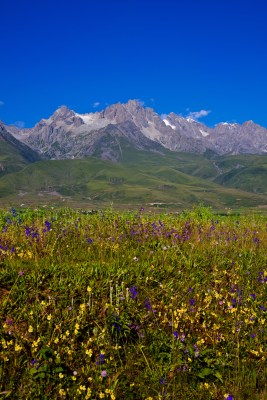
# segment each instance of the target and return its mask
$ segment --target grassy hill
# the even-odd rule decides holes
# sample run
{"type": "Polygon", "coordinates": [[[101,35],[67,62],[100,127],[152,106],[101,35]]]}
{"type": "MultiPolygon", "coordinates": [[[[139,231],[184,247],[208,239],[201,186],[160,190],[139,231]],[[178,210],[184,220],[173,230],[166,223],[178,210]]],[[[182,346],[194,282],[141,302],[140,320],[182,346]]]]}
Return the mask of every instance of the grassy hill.
{"type": "Polygon", "coordinates": [[[222,157],[217,162],[218,168],[222,170],[221,174],[215,178],[215,182],[225,186],[236,188],[256,193],[262,193],[267,194],[267,156],[243,155],[242,156],[222,157]]]}
{"type": "MultiPolygon", "coordinates": [[[[8,203],[44,204],[51,203],[74,202],[82,205],[89,204],[95,207],[112,202],[116,205],[148,204],[182,208],[187,207],[192,204],[203,203],[216,209],[264,206],[267,202],[266,196],[224,187],[206,179],[186,174],[178,169],[184,170],[193,169],[193,155],[184,155],[177,159],[172,155],[161,156],[155,155],[148,156],[145,152],[137,152],[139,157],[134,166],[130,161],[126,164],[114,163],[94,158],[89,158],[81,160],[57,160],[43,161],[28,165],[18,172],[3,176],[0,180],[0,195],[2,205],[8,203]]],[[[202,161],[202,167],[198,162],[198,170],[209,166],[208,161],[202,158],[198,159],[202,161]]],[[[197,161],[194,168],[197,169],[197,161]]]]}
{"type": "Polygon", "coordinates": [[[112,202],[116,205],[147,204],[151,205],[183,208],[198,203],[203,203],[216,209],[265,206],[267,202],[267,156],[244,155],[220,157],[211,152],[204,155],[187,153],[175,153],[161,147],[153,151],[143,151],[135,149],[132,144],[122,139],[120,140],[119,162],[104,161],[96,157],[90,157],[79,160],[55,160],[39,161],[39,156],[25,145],[16,143],[16,139],[4,131],[0,141],[0,196],[1,204],[56,204],[64,202],[70,205],[81,206],[89,204],[96,207],[112,202]]]}
{"type": "Polygon", "coordinates": [[[209,180],[221,185],[238,189],[249,192],[267,194],[267,155],[253,155],[219,156],[213,153],[203,155],[188,153],[175,153],[167,150],[161,155],[144,152],[140,152],[129,150],[125,155],[122,161],[124,164],[136,166],[141,165],[146,165],[152,169],[156,166],[171,167],[171,168],[189,175],[209,180]]]}

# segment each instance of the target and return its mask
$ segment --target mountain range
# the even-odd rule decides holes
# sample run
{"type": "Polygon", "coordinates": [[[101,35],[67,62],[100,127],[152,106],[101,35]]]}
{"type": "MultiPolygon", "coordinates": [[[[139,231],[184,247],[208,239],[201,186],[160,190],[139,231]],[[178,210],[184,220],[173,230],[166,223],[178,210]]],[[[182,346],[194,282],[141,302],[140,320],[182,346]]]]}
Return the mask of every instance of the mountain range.
{"type": "Polygon", "coordinates": [[[251,121],[240,124],[221,123],[211,128],[191,118],[184,118],[176,114],[160,115],[150,108],[145,108],[137,100],[131,100],[124,104],[114,104],[99,112],[84,114],[77,113],[63,105],[47,119],[43,119],[32,128],[22,129],[0,122],[0,204],[25,204],[29,205],[63,203],[73,206],[87,206],[100,207],[111,201],[121,205],[141,204],[170,205],[180,209],[201,202],[216,209],[249,207],[267,209],[267,130],[251,121]]]}
{"type": "Polygon", "coordinates": [[[173,113],[161,116],[152,109],[143,107],[137,100],[130,100],[125,104],[114,104],[99,112],[84,114],[77,113],[64,106],[56,110],[50,118],[43,119],[30,129],[21,129],[10,126],[5,126],[6,130],[18,140],[29,146],[43,157],[49,159],[78,159],[90,156],[94,156],[113,161],[120,160],[123,156],[120,146],[121,140],[137,149],[158,152],[162,152],[164,148],[176,152],[185,152],[203,154],[211,151],[218,155],[257,154],[267,154],[267,129],[256,124],[252,121],[247,121],[242,124],[232,123],[219,123],[213,128],[208,127],[198,121],[191,118],[185,118],[173,113]]]}

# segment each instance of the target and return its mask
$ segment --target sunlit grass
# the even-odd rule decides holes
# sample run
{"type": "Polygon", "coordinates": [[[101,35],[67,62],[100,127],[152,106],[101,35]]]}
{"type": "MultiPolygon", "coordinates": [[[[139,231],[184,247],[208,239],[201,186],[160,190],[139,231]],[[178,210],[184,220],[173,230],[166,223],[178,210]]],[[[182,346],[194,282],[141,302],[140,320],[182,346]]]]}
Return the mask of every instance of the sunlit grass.
{"type": "Polygon", "coordinates": [[[267,243],[267,219],[262,215],[216,217],[209,209],[198,208],[181,214],[151,215],[142,210],[134,213],[117,213],[111,210],[94,214],[69,210],[45,211],[41,210],[9,211],[0,213],[0,299],[1,331],[0,366],[1,398],[22,399],[154,399],[263,399],[266,394],[266,327],[267,243]]]}

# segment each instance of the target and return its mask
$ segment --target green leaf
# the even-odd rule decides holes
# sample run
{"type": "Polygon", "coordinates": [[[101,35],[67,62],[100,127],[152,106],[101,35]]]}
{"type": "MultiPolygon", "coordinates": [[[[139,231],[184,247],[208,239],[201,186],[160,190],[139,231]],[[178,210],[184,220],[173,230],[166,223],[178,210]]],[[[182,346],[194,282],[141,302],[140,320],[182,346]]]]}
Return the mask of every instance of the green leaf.
{"type": "Polygon", "coordinates": [[[48,364],[45,364],[43,365],[38,368],[38,372],[45,372],[49,371],[49,367],[48,364]]]}
{"type": "Polygon", "coordinates": [[[39,353],[39,355],[45,359],[46,360],[47,360],[53,356],[53,350],[51,348],[47,347],[42,349],[41,349],[39,353]]]}
{"type": "Polygon", "coordinates": [[[34,367],[30,369],[29,372],[32,376],[33,375],[37,373],[39,371],[34,367]]]}
{"type": "Polygon", "coordinates": [[[170,360],[171,358],[171,354],[166,352],[162,352],[159,354],[159,358],[162,360],[170,360]]]}
{"type": "Polygon", "coordinates": [[[218,371],[217,371],[213,374],[221,381],[219,382],[223,383],[223,381],[221,373],[218,371]]]}
{"type": "Polygon", "coordinates": [[[197,376],[203,379],[207,376],[211,375],[212,373],[213,375],[213,370],[209,368],[203,368],[197,376]]]}
{"type": "Polygon", "coordinates": [[[44,372],[40,372],[42,373],[37,373],[39,374],[35,375],[35,379],[43,379],[47,376],[46,375],[44,372]]]}
{"type": "Polygon", "coordinates": [[[55,368],[53,372],[55,373],[59,373],[64,371],[65,370],[61,367],[57,367],[59,368],[55,368]]]}

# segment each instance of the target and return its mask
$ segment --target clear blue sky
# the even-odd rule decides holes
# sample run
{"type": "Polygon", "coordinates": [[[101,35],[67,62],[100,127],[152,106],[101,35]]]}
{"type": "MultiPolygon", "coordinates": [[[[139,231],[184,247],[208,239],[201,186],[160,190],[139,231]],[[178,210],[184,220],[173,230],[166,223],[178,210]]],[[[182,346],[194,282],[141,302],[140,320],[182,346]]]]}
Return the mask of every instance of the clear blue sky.
{"type": "Polygon", "coordinates": [[[267,4],[265,0],[211,0],[166,0],[162,1],[128,0],[0,0],[0,119],[8,124],[20,122],[29,128],[43,117],[47,118],[55,109],[64,104],[78,112],[83,113],[101,109],[115,102],[125,102],[129,99],[140,99],[160,113],[174,112],[184,115],[202,110],[211,112],[200,120],[210,126],[222,121],[241,122],[251,119],[267,128],[267,4]]]}

